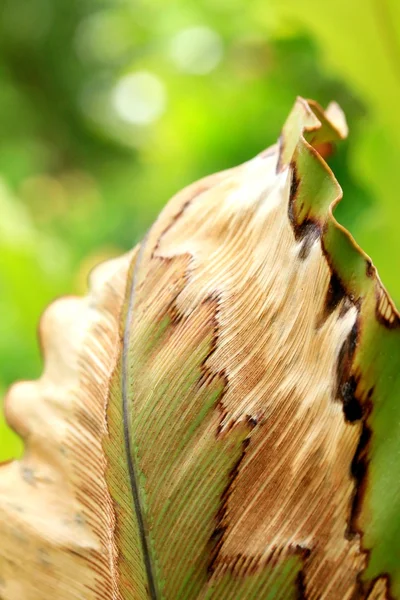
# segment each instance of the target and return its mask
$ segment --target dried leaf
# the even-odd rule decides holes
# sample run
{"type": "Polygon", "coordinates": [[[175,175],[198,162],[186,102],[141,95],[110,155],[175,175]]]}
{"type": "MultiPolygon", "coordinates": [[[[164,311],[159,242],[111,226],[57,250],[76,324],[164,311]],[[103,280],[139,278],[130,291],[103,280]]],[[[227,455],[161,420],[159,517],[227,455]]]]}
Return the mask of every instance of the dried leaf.
{"type": "Polygon", "coordinates": [[[7,419],[26,442],[24,459],[0,467],[0,597],[6,600],[61,599],[116,600],[167,599],[298,599],[400,598],[400,492],[399,315],[383,287],[371,262],[331,214],[342,191],[323,159],[333,143],[346,135],[347,127],[339,107],[333,103],[325,112],[314,102],[297,99],[277,145],[237,168],[207,178],[182,191],[170,201],[136,250],[95,270],[88,299],[62,299],[47,310],[40,327],[46,367],[38,382],[16,384],[7,398],[7,419]]]}

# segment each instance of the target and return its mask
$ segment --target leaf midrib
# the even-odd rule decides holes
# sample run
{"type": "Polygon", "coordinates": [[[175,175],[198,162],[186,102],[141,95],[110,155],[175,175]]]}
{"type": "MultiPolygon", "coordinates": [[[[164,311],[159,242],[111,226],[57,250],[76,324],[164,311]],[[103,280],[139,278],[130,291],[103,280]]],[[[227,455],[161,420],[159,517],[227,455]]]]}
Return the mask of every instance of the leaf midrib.
{"type": "Polygon", "coordinates": [[[147,235],[142,241],[133,272],[131,287],[129,293],[129,300],[123,334],[122,363],[122,393],[123,415],[123,424],[124,438],[130,484],[134,509],[136,515],[143,558],[148,584],[148,590],[151,600],[160,600],[152,562],[148,539],[146,533],[145,517],[143,507],[141,502],[137,471],[132,448],[129,423],[128,396],[129,343],[130,331],[132,325],[137,278],[146,245],[147,235]]]}

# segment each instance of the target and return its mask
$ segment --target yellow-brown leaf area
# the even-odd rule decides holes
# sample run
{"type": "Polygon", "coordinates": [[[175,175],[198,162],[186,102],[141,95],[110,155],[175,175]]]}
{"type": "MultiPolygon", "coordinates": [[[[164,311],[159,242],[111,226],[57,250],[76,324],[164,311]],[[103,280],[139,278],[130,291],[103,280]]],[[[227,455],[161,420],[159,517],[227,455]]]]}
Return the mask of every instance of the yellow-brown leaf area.
{"type": "Polygon", "coordinates": [[[171,211],[161,216],[148,242],[148,253],[166,259],[187,256],[190,262],[185,285],[175,299],[175,309],[182,315],[191,315],[211,297],[217,298],[218,343],[204,364],[211,373],[224,372],[227,383],[221,402],[220,435],[247,419],[255,425],[225,506],[221,526],[224,531],[213,566],[216,570],[222,565],[234,574],[238,555],[262,564],[277,553],[281,560],[300,553],[303,557],[302,585],[308,599],[347,599],[357,592],[357,576],[364,568],[366,559],[360,548],[360,538],[350,531],[350,515],[355,486],[351,473],[351,465],[361,433],[360,422],[346,422],[337,390],[337,366],[341,349],[356,326],[357,309],[354,305],[344,306],[344,299],[327,312],[327,297],[332,274],[317,235],[306,251],[296,239],[288,215],[291,169],[277,174],[277,155],[267,153],[220,178],[213,186],[185,205],[176,217],[171,220],[171,211]]]}
{"type": "Polygon", "coordinates": [[[105,479],[105,461],[100,441],[106,432],[105,410],[109,380],[116,359],[119,321],[130,254],[98,268],[93,276],[90,295],[86,299],[64,298],[47,308],[41,323],[40,332],[45,361],[45,369],[39,381],[19,383],[12,388],[6,400],[6,411],[9,422],[25,441],[25,453],[23,459],[0,466],[0,597],[4,600],[70,600],[75,597],[90,600],[119,599],[115,549],[113,541],[114,514],[105,479]]]}
{"type": "Polygon", "coordinates": [[[205,365],[206,358],[214,352],[218,337],[216,317],[218,302],[215,297],[207,297],[188,314],[178,310],[176,303],[185,288],[190,272],[190,257],[185,255],[167,260],[154,255],[141,265],[147,274],[141,285],[133,290],[132,314],[129,323],[129,361],[123,376],[128,377],[129,432],[131,443],[131,458],[139,488],[140,501],[147,538],[145,552],[149,553],[158,597],[173,598],[196,598],[207,585],[211,560],[218,540],[213,538],[221,499],[232,478],[235,465],[242,459],[245,441],[251,428],[246,419],[224,435],[219,435],[221,416],[220,403],[226,388],[226,378],[222,371],[211,372],[205,365]]]}

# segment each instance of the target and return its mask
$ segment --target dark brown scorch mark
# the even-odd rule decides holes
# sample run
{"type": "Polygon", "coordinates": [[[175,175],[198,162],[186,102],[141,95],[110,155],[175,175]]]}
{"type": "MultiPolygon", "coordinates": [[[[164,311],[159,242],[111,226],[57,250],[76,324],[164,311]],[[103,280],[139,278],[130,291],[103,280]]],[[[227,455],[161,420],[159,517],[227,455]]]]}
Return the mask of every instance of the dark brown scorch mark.
{"type": "Polygon", "coordinates": [[[370,259],[367,259],[366,262],[366,274],[368,278],[372,278],[376,276],[376,270],[370,259]]]}
{"type": "Polygon", "coordinates": [[[364,414],[364,408],[360,400],[357,396],[357,390],[358,382],[356,377],[353,373],[353,361],[358,341],[359,329],[359,320],[357,318],[351,330],[343,344],[339,352],[336,369],[337,377],[336,396],[342,403],[344,415],[347,422],[352,423],[361,420],[364,414]]]}
{"type": "Polygon", "coordinates": [[[292,226],[296,241],[302,242],[298,256],[301,260],[305,260],[308,256],[313,245],[321,236],[321,227],[318,222],[309,218],[305,218],[300,224],[297,221],[295,210],[295,202],[300,184],[300,178],[298,177],[297,170],[294,161],[291,165],[291,171],[292,173],[289,197],[288,212],[289,219],[292,226]]]}
{"type": "Polygon", "coordinates": [[[323,326],[323,325],[329,317],[336,309],[340,304],[339,318],[342,318],[354,304],[347,295],[343,285],[338,276],[333,272],[331,275],[330,280],[326,294],[323,309],[317,319],[316,328],[318,329],[323,326]]]}
{"type": "Polygon", "coordinates": [[[348,539],[352,539],[357,535],[361,535],[362,533],[357,526],[357,521],[361,508],[367,480],[368,464],[368,451],[372,433],[366,422],[364,422],[358,444],[351,465],[351,473],[353,478],[356,483],[351,508],[346,535],[348,539]]]}
{"type": "Polygon", "coordinates": [[[338,306],[342,300],[344,300],[346,293],[343,285],[337,274],[333,273],[332,272],[325,300],[325,318],[327,318],[338,306]]]}
{"type": "Polygon", "coordinates": [[[296,578],[296,600],[307,600],[307,596],[305,580],[305,575],[303,570],[300,570],[296,578]]]}

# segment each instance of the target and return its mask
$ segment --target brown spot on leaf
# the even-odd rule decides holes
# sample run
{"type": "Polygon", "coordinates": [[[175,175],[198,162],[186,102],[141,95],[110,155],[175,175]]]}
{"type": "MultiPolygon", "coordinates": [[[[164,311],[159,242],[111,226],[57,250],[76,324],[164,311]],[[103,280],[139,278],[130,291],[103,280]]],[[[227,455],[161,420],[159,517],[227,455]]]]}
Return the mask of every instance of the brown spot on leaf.
{"type": "Polygon", "coordinates": [[[344,287],[342,283],[336,273],[332,273],[329,284],[325,300],[325,305],[326,315],[328,316],[336,309],[339,304],[344,298],[346,294],[344,287]]]}
{"type": "Polygon", "coordinates": [[[346,295],[345,295],[339,311],[339,318],[343,318],[347,313],[354,305],[354,301],[350,299],[350,297],[346,295]]]}
{"type": "Polygon", "coordinates": [[[329,142],[324,142],[322,143],[318,143],[313,145],[314,148],[322,158],[326,159],[330,157],[331,157],[334,152],[335,148],[334,144],[329,142]]]}
{"type": "Polygon", "coordinates": [[[376,274],[376,270],[372,263],[372,262],[370,259],[366,259],[366,273],[367,277],[371,278],[375,276],[376,274]]]}
{"type": "Polygon", "coordinates": [[[305,260],[309,255],[311,249],[316,240],[321,237],[321,226],[316,220],[306,217],[299,223],[295,209],[295,203],[297,196],[300,180],[297,173],[297,169],[295,163],[292,163],[291,168],[291,182],[288,207],[288,214],[290,222],[292,226],[296,241],[302,242],[298,255],[301,260],[305,260]]]}
{"type": "Polygon", "coordinates": [[[359,441],[354,457],[351,464],[351,473],[355,483],[355,488],[350,513],[348,525],[347,538],[352,539],[357,535],[362,533],[357,526],[357,521],[361,508],[366,486],[369,461],[368,457],[368,453],[372,432],[365,419],[363,424],[359,441]]]}
{"type": "MultiPolygon", "coordinates": [[[[300,179],[298,175],[296,163],[292,161],[291,168],[291,181],[289,197],[289,205],[293,205],[294,200],[295,201],[300,183],[300,179]]],[[[289,215],[291,221],[293,226],[293,215],[289,215]]],[[[293,211],[293,206],[292,209],[293,211]]]]}
{"type": "Polygon", "coordinates": [[[321,234],[319,226],[315,222],[309,221],[304,223],[300,230],[298,234],[302,240],[302,244],[298,255],[301,260],[305,260],[309,255],[312,247],[315,242],[320,236],[321,234]]]}
{"type": "Polygon", "coordinates": [[[301,570],[298,574],[296,580],[296,600],[307,600],[305,577],[303,570],[301,570]]]}
{"type": "Polygon", "coordinates": [[[343,406],[343,410],[345,418],[349,423],[353,423],[362,419],[363,413],[363,409],[362,405],[360,401],[356,395],[357,385],[357,381],[355,377],[351,376],[348,380],[343,383],[340,388],[340,393],[343,406]]]}

